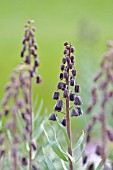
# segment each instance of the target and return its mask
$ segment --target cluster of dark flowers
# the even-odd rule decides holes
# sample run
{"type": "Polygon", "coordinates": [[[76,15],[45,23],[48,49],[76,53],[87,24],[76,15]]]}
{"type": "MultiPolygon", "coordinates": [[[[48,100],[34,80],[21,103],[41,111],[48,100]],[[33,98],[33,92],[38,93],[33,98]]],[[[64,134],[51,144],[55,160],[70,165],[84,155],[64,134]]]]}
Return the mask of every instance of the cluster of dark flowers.
{"type": "Polygon", "coordinates": [[[23,58],[24,56],[25,60],[24,62],[29,65],[32,65],[33,66],[33,70],[30,72],[31,76],[32,77],[36,77],[36,83],[41,83],[41,77],[38,75],[37,77],[37,68],[39,65],[39,61],[37,53],[38,46],[35,39],[35,31],[36,29],[33,24],[34,24],[34,21],[32,20],[28,20],[27,24],[25,26],[25,30],[24,37],[22,43],[23,43],[23,47],[21,53],[21,57],[23,58]]]}
{"type": "MultiPolygon", "coordinates": [[[[111,142],[113,142],[113,133],[111,128],[107,126],[107,119],[106,121],[107,116],[108,112],[111,112],[111,116],[113,111],[113,110],[109,111],[107,110],[108,108],[109,101],[113,99],[113,42],[109,40],[108,45],[109,49],[108,50],[104,55],[102,60],[100,64],[100,69],[97,75],[94,80],[95,84],[97,81],[97,87],[94,87],[91,92],[92,99],[92,103],[88,106],[87,111],[88,114],[91,113],[94,108],[98,105],[100,106],[100,111],[99,109],[97,115],[94,115],[88,125],[87,130],[87,134],[86,139],[87,145],[91,140],[91,132],[96,123],[99,122],[101,123],[101,144],[97,145],[96,146],[95,152],[99,157],[100,155],[103,163],[104,170],[105,169],[107,156],[107,139],[111,142]],[[101,102],[99,99],[99,92],[101,92],[102,96],[101,102]]],[[[86,157],[85,155],[84,160],[87,160],[87,156],[86,157]]],[[[86,161],[82,161],[85,163],[86,163],[86,161]]]]}
{"type": "MultiPolygon", "coordinates": [[[[80,106],[81,106],[83,102],[80,96],[78,95],[80,91],[80,88],[76,81],[76,70],[74,66],[75,60],[74,52],[75,50],[74,46],[70,43],[68,42],[64,42],[65,50],[64,48],[63,54],[64,52],[64,56],[62,59],[62,63],[60,67],[60,69],[61,71],[59,76],[60,82],[58,82],[57,87],[57,91],[54,92],[53,96],[53,100],[57,100],[57,101],[54,108],[54,112],[50,115],[49,120],[56,121],[57,121],[57,116],[56,112],[60,112],[60,113],[64,114],[64,118],[61,120],[61,124],[64,126],[66,126],[68,136],[70,141],[70,145],[68,148],[68,152],[72,157],[72,142],[71,127],[70,114],[71,116],[71,117],[75,117],[79,116],[83,114],[83,112],[80,106]],[[63,105],[65,104],[65,110],[63,106],[63,105]],[[70,112],[71,110],[71,114],[70,112]],[[63,101],[64,100],[66,101],[63,101]]],[[[69,169],[72,170],[73,170],[73,166],[72,162],[69,157],[69,169]]]]}
{"type": "MultiPolygon", "coordinates": [[[[63,53],[64,53],[65,56],[62,59],[62,63],[60,67],[61,71],[60,75],[59,76],[60,82],[58,82],[57,89],[58,90],[54,92],[53,97],[54,100],[57,100],[57,104],[56,102],[54,109],[54,113],[51,114],[49,118],[49,120],[57,121],[57,116],[56,112],[60,112],[66,115],[67,114],[63,112],[63,105],[64,103],[62,99],[63,97],[65,100],[68,99],[75,104],[69,108],[67,109],[71,109],[72,108],[71,116],[74,117],[82,115],[83,112],[81,108],[80,107],[82,104],[83,103],[81,97],[78,95],[80,91],[80,88],[76,81],[76,70],[74,66],[75,61],[75,57],[73,53],[74,53],[75,49],[72,44],[70,44],[67,42],[64,43],[65,48],[63,53]],[[71,88],[72,86],[74,89],[73,91],[71,88]]],[[[66,117],[64,117],[61,122],[62,125],[65,126],[66,126],[66,117]]]]}
{"type": "MultiPolygon", "coordinates": [[[[36,51],[38,47],[35,41],[35,39],[34,35],[35,29],[33,26],[33,21],[28,20],[27,24],[25,27],[25,34],[23,42],[23,49],[21,53],[21,57],[25,56],[25,60],[24,63],[19,64],[12,74],[9,82],[5,89],[5,94],[2,101],[2,106],[3,110],[0,114],[1,119],[5,116],[7,116],[4,127],[10,132],[13,140],[11,147],[10,153],[12,153],[12,158],[9,160],[11,164],[9,168],[16,170],[19,168],[18,163],[19,165],[20,156],[21,156],[21,162],[22,166],[29,166],[29,170],[38,170],[38,168],[36,164],[32,162],[32,156],[34,151],[36,153],[37,149],[37,145],[33,138],[33,126],[33,115],[32,117],[33,112],[32,107],[33,109],[32,102],[32,77],[36,77],[36,83],[41,83],[41,77],[37,75],[37,67],[39,66],[39,62],[38,57],[36,51]],[[26,155],[20,155],[18,148],[23,140],[28,143],[29,143],[29,156],[26,155]],[[23,120],[24,124],[24,127],[23,134],[21,137],[18,131],[18,127],[17,117],[20,115],[23,120]]],[[[4,156],[6,152],[4,148],[7,136],[0,133],[0,145],[3,145],[3,150],[1,147],[0,150],[0,158],[4,156]]],[[[2,133],[2,128],[1,131],[2,133]]],[[[4,162],[3,165],[4,167],[4,162]]]]}

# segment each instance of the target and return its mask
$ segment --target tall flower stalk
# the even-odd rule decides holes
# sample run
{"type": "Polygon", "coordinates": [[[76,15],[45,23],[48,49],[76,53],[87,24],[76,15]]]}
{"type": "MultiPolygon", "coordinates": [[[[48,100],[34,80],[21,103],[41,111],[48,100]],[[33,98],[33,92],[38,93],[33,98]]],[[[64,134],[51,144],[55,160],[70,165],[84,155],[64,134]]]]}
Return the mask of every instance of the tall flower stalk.
{"type": "Polygon", "coordinates": [[[6,87],[5,90],[5,94],[3,98],[2,104],[3,108],[3,112],[2,116],[4,116],[6,117],[6,121],[5,123],[6,129],[11,131],[12,137],[12,157],[11,164],[14,170],[18,170],[19,169],[18,164],[18,147],[20,143],[20,137],[18,136],[17,129],[17,116],[19,111],[21,112],[27,108],[27,104],[25,100],[22,98],[21,94],[23,95],[24,95],[24,92],[25,92],[23,88],[23,83],[25,89],[28,89],[29,84],[29,80],[30,76],[29,76],[28,72],[31,71],[31,68],[27,67],[24,65],[20,64],[13,72],[11,76],[10,81],[6,87]],[[11,121],[7,120],[7,116],[10,115],[10,120],[11,121]],[[23,73],[23,79],[21,76],[23,73]],[[21,93],[21,91],[22,89],[23,93],[21,93]]]}
{"type": "Polygon", "coordinates": [[[107,153],[107,139],[108,139],[113,142],[113,134],[112,132],[107,125],[107,119],[106,115],[111,112],[112,115],[112,106],[111,109],[108,113],[107,107],[109,103],[109,102],[113,96],[113,43],[111,40],[108,44],[109,48],[110,47],[106,53],[105,51],[105,53],[102,60],[100,64],[100,69],[97,75],[94,80],[95,84],[97,81],[97,87],[94,87],[91,92],[92,96],[92,103],[88,106],[87,111],[87,113],[89,113],[93,110],[94,106],[95,108],[98,104],[100,109],[98,110],[97,115],[94,115],[88,126],[87,131],[87,143],[89,143],[91,138],[91,132],[94,125],[99,121],[101,124],[101,145],[97,145],[95,151],[97,155],[101,156],[101,157],[104,169],[106,165],[107,153]],[[99,101],[99,93],[101,90],[101,98],[99,101]]]}
{"type": "MultiPolygon", "coordinates": [[[[58,91],[54,92],[53,97],[54,100],[57,100],[57,102],[54,108],[54,113],[51,114],[49,118],[49,120],[57,121],[57,116],[56,112],[59,112],[63,114],[64,116],[64,117],[61,121],[62,126],[66,126],[67,133],[69,138],[70,144],[68,147],[68,152],[70,156],[73,156],[72,151],[72,141],[71,126],[71,122],[70,117],[83,115],[82,114],[82,110],[79,106],[83,103],[81,97],[77,95],[80,91],[80,88],[76,81],[75,76],[76,78],[76,70],[74,67],[75,59],[74,52],[75,50],[72,44],[67,42],[64,43],[65,48],[63,54],[64,52],[64,58],[63,56],[61,67],[60,66],[61,72],[59,76],[60,80],[60,81],[57,86],[57,90],[58,91]],[[60,89],[62,92],[61,94],[59,91],[60,89]],[[64,101],[60,98],[62,98],[66,101],[65,102],[64,101]],[[72,102],[74,102],[74,106],[73,107],[72,102]],[[64,103],[65,103],[65,107],[64,107],[63,107],[64,103]],[[64,94],[63,95],[63,96],[60,95],[64,94]]],[[[69,169],[72,170],[73,170],[73,165],[71,160],[68,156],[69,162],[69,169]]]]}
{"type": "Polygon", "coordinates": [[[33,136],[32,138],[33,132],[33,115],[32,117],[33,109],[32,111],[33,106],[32,91],[33,93],[32,88],[32,78],[35,77],[36,77],[36,83],[41,83],[41,79],[40,76],[37,76],[37,67],[39,66],[39,62],[37,53],[38,45],[36,44],[35,35],[34,36],[35,31],[35,27],[33,26],[34,22],[35,21],[29,20],[28,20],[27,24],[25,26],[25,31],[24,38],[22,44],[23,42],[23,48],[21,52],[21,57],[24,57],[25,59],[25,61],[24,61],[27,65],[32,66],[33,70],[29,72],[30,76],[30,86],[29,91],[30,89],[29,94],[29,108],[28,110],[30,117],[29,127],[30,131],[30,140],[29,145],[30,149],[29,154],[29,170],[32,170],[33,165],[32,164],[32,150],[33,136]]]}

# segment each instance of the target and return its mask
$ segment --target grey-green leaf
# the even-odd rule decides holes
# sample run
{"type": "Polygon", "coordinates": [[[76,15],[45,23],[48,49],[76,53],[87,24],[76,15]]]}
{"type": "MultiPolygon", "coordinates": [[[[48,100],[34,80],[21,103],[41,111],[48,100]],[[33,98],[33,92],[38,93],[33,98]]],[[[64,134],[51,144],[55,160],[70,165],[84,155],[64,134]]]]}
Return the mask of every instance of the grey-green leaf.
{"type": "Polygon", "coordinates": [[[56,169],[53,163],[46,153],[44,148],[42,148],[44,156],[47,166],[49,170],[56,170],[56,169]]]}

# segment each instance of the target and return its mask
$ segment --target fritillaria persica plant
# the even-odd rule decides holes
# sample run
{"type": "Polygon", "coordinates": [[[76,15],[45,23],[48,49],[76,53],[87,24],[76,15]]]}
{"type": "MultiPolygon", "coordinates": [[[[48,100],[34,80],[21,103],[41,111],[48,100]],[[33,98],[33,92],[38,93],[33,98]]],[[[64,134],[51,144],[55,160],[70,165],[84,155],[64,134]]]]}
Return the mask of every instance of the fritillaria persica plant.
{"type": "MultiPolygon", "coordinates": [[[[59,78],[60,80],[57,85],[57,91],[54,92],[53,96],[53,100],[55,100],[57,101],[54,108],[54,112],[50,115],[49,120],[56,121],[57,121],[57,113],[59,112],[63,114],[64,116],[65,117],[61,120],[61,124],[64,126],[66,126],[68,136],[70,141],[70,145],[68,148],[68,152],[72,157],[72,141],[71,126],[71,122],[70,118],[82,115],[83,113],[82,109],[80,107],[82,104],[83,103],[81,97],[79,96],[80,88],[76,81],[76,70],[74,65],[75,61],[75,58],[74,53],[75,49],[73,45],[71,43],[67,42],[65,42],[64,45],[65,48],[63,54],[64,52],[64,56],[62,59],[62,63],[60,67],[61,72],[60,73],[59,78]]],[[[72,162],[69,157],[69,169],[72,170],[73,170],[73,166],[72,162]]]]}
{"type": "Polygon", "coordinates": [[[91,134],[92,129],[97,122],[100,122],[101,126],[101,130],[100,128],[101,133],[100,137],[101,141],[101,144],[97,145],[95,151],[98,156],[101,156],[102,161],[103,165],[103,168],[106,169],[107,151],[107,142],[108,140],[112,142],[113,142],[113,133],[111,129],[107,124],[107,115],[112,115],[113,111],[113,108],[112,107],[110,107],[110,100],[113,100],[113,42],[111,41],[110,40],[108,44],[109,48],[107,52],[105,52],[105,53],[102,60],[100,64],[100,69],[97,75],[94,80],[95,86],[92,90],[91,92],[92,98],[92,103],[88,106],[87,111],[87,113],[91,113],[94,108],[98,105],[99,105],[99,108],[96,115],[93,116],[87,128],[87,134],[86,141],[88,144],[91,140],[92,135],[91,134]],[[101,99],[99,96],[101,92],[101,99]],[[111,108],[112,108],[112,109],[108,110],[108,108],[111,108]],[[96,85],[97,83],[97,87],[96,85]]]}

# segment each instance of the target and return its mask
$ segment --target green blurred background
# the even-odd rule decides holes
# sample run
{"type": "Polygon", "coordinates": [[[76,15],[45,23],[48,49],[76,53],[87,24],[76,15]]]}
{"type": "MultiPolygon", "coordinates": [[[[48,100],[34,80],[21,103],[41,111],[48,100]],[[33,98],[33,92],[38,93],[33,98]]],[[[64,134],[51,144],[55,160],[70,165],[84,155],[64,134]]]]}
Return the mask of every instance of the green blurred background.
{"type": "MultiPolygon", "coordinates": [[[[43,79],[43,85],[34,85],[34,100],[38,95],[39,98],[44,100],[44,107],[47,107],[48,111],[48,115],[52,111],[55,103],[52,99],[52,95],[56,88],[60,67],[63,49],[63,41],[69,40],[75,46],[76,50],[76,66],[78,74],[77,75],[77,80],[80,85],[82,90],[81,93],[84,103],[83,108],[84,113],[87,105],[90,101],[90,90],[92,86],[92,81],[95,74],[97,73],[100,61],[104,51],[106,50],[106,41],[113,38],[113,0],[69,0],[26,0],[0,0],[0,74],[0,98],[2,98],[4,91],[4,87],[7,82],[12,71],[15,66],[21,61],[20,57],[20,53],[22,46],[21,42],[23,38],[24,30],[24,25],[29,18],[35,20],[35,25],[37,29],[36,36],[37,42],[39,46],[38,55],[39,53],[40,65],[39,72],[43,79]]],[[[84,116],[73,120],[73,125],[83,128],[86,117],[84,116]]]]}

